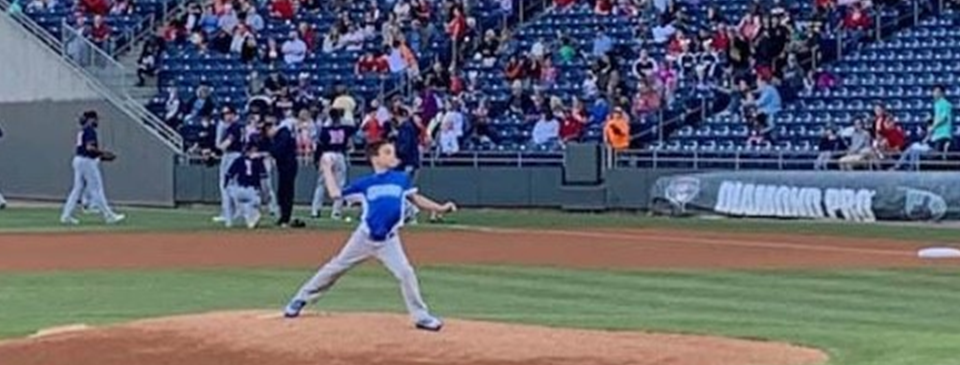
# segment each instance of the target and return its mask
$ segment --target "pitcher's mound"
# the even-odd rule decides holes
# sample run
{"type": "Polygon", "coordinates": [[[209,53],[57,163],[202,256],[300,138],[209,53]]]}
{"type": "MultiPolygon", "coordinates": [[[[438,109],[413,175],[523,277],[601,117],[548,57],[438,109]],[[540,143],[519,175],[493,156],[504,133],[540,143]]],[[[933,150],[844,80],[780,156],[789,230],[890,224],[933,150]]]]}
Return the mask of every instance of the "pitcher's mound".
{"type": "Polygon", "coordinates": [[[414,330],[405,316],[384,314],[308,314],[296,320],[285,320],[267,312],[246,311],[181,316],[140,321],[109,327],[70,332],[0,343],[0,357],[4,365],[44,364],[150,365],[171,364],[212,365],[316,364],[395,365],[480,365],[521,364],[525,365],[660,364],[687,365],[792,365],[824,363],[828,358],[820,351],[783,344],[710,337],[564,329],[458,320],[448,320],[443,332],[433,333],[414,330]]]}

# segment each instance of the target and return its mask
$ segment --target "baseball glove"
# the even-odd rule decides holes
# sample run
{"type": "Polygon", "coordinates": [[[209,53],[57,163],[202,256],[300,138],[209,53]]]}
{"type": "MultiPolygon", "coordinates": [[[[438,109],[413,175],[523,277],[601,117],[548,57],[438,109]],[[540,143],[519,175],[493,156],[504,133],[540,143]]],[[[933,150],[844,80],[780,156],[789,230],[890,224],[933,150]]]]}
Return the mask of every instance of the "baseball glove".
{"type": "Polygon", "coordinates": [[[101,151],[100,160],[106,162],[108,162],[116,160],[117,156],[113,153],[109,151],[101,151]]]}

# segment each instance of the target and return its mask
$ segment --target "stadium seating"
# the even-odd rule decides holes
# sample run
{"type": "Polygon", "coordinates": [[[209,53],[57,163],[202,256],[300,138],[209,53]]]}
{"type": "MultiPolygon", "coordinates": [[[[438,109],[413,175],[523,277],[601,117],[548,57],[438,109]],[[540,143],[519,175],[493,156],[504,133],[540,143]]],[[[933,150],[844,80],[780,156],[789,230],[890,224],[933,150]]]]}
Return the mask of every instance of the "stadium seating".
{"type": "Polygon", "coordinates": [[[752,147],[747,145],[748,128],[736,114],[724,114],[711,117],[698,127],[689,126],[682,128],[669,143],[652,147],[669,151],[689,150],[712,151],[737,151],[756,149],[760,150],[809,152],[817,150],[817,142],[827,125],[848,126],[856,116],[868,117],[875,102],[881,102],[894,114],[909,138],[915,137],[922,132],[924,125],[932,116],[931,87],[936,84],[948,85],[947,95],[960,95],[960,87],[956,85],[960,74],[960,34],[951,17],[926,20],[914,28],[900,32],[894,38],[865,46],[861,51],[848,55],[841,61],[826,67],[826,71],[840,76],[840,84],[833,88],[802,93],[796,102],[787,104],[777,116],[777,138],[774,144],[752,147]]]}
{"type": "MultiPolygon", "coordinates": [[[[133,36],[147,30],[147,27],[155,25],[149,21],[151,17],[158,19],[162,18],[164,10],[175,7],[181,0],[137,0],[135,4],[133,11],[130,15],[109,15],[105,17],[106,24],[111,27],[114,49],[127,45],[131,41],[133,36]]],[[[77,22],[74,1],[57,2],[53,8],[38,10],[27,7],[22,11],[55,37],[59,38],[62,34],[61,28],[64,22],[73,27],[77,22]]],[[[93,21],[92,16],[84,15],[86,24],[90,25],[93,21]]]]}

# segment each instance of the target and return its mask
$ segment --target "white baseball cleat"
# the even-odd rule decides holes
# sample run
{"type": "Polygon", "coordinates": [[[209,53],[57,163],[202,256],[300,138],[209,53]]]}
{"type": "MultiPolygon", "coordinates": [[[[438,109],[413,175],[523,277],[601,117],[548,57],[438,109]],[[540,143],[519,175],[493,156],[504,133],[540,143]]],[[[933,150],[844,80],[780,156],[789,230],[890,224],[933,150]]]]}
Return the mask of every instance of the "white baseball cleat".
{"type": "Polygon", "coordinates": [[[444,325],[442,321],[435,317],[430,317],[419,320],[415,323],[415,327],[418,329],[427,331],[436,332],[440,331],[444,325]]]}
{"type": "Polygon", "coordinates": [[[121,222],[127,218],[124,214],[116,214],[112,216],[108,218],[107,217],[106,223],[109,224],[116,224],[121,222]]]}
{"type": "Polygon", "coordinates": [[[247,222],[247,228],[252,229],[258,228],[257,227],[261,218],[261,216],[258,212],[255,217],[251,220],[247,222]]]}
{"type": "Polygon", "coordinates": [[[226,219],[222,216],[214,216],[213,218],[212,216],[212,221],[217,223],[221,223],[226,221],[226,219]]]}
{"type": "Polygon", "coordinates": [[[67,225],[76,225],[80,224],[80,221],[75,218],[71,217],[64,217],[60,219],[60,223],[67,225]]]}

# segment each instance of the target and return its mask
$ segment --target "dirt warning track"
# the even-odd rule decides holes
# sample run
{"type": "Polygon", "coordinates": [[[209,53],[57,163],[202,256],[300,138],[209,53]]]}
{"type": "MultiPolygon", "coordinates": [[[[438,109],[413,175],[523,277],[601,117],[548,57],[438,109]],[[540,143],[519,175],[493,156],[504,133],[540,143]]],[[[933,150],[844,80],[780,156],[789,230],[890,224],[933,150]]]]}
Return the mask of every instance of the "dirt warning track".
{"type": "MultiPolygon", "coordinates": [[[[917,259],[915,251],[927,243],[811,236],[710,233],[650,229],[624,230],[519,230],[467,227],[446,230],[409,232],[404,233],[404,243],[410,257],[416,264],[493,264],[542,265],[583,268],[680,268],[684,269],[713,268],[805,268],[908,267],[957,264],[957,262],[934,262],[917,259]]],[[[345,231],[238,231],[233,232],[16,234],[0,235],[0,271],[74,270],[83,269],[141,269],[235,267],[293,267],[316,266],[338,251],[349,234],[345,231]]]]}

